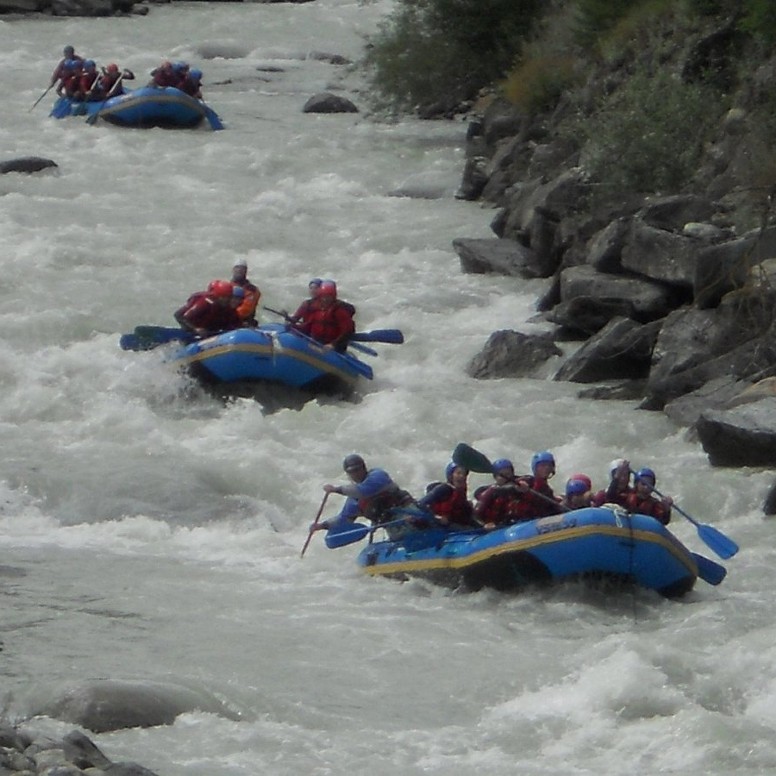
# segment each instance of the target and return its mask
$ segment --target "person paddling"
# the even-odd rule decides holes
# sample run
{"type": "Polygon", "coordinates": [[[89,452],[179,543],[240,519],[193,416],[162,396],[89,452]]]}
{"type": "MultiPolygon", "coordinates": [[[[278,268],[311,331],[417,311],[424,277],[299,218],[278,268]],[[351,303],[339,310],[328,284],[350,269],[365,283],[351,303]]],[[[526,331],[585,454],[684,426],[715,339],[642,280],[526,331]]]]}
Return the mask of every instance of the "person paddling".
{"type": "Polygon", "coordinates": [[[220,332],[240,328],[242,323],[235,309],[245,296],[242,289],[225,280],[216,280],[211,282],[205,292],[198,292],[190,296],[186,303],[174,312],[174,317],[182,328],[201,337],[211,336],[220,332]]]}
{"type": "Polygon", "coordinates": [[[465,530],[469,528],[478,527],[478,523],[473,519],[473,507],[468,498],[467,489],[467,482],[469,470],[450,461],[445,468],[445,482],[433,483],[428,486],[426,495],[418,501],[419,508],[433,513],[440,524],[453,530],[465,530]]]}
{"type": "Polygon", "coordinates": [[[83,62],[83,57],[77,55],[72,45],[66,45],[63,50],[63,57],[56,66],[52,74],[50,83],[48,89],[52,88],[58,81],[62,81],[66,75],[69,75],[66,63],[73,61],[83,62]]]}
{"type": "Polygon", "coordinates": [[[243,258],[236,261],[233,267],[231,281],[233,285],[242,289],[244,293],[244,297],[242,301],[236,309],[236,311],[241,320],[243,325],[253,327],[259,326],[256,317],[256,310],[261,297],[261,291],[257,286],[248,280],[247,275],[247,261],[243,258]]]}
{"type": "Polygon", "coordinates": [[[339,352],[345,352],[350,337],[355,331],[355,323],[353,319],[355,308],[348,303],[338,299],[336,282],[330,280],[323,280],[319,288],[315,299],[316,303],[312,308],[307,317],[295,325],[302,333],[339,352]]]}
{"type": "Polygon", "coordinates": [[[653,493],[656,483],[656,476],[653,470],[645,467],[637,471],[634,476],[634,489],[625,502],[625,508],[630,512],[652,516],[664,525],[668,525],[671,518],[671,509],[673,505],[673,499],[668,496],[656,497],[653,493]]]}
{"type": "MultiPolygon", "coordinates": [[[[310,533],[322,530],[340,531],[347,530],[358,516],[364,516],[374,524],[379,525],[390,522],[397,517],[396,510],[416,506],[416,502],[410,494],[397,485],[386,471],[380,468],[368,469],[363,458],[357,454],[350,454],[343,461],[343,469],[351,481],[342,485],[324,484],[323,489],[327,495],[332,493],[345,496],[346,501],[339,513],[330,519],[315,523],[310,528],[310,533]]],[[[403,532],[399,526],[399,530],[388,529],[389,538],[393,538],[403,532]]]]}

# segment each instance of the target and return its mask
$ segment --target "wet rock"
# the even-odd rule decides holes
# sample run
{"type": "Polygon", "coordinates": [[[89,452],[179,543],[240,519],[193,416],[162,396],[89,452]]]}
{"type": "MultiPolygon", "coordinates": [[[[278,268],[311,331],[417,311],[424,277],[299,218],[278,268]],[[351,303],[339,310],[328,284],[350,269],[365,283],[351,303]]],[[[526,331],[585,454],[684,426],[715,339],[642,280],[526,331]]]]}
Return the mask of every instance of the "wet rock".
{"type": "Polygon", "coordinates": [[[358,109],[353,102],[344,97],[327,92],[323,92],[312,96],[308,99],[303,108],[303,113],[359,113],[358,109]]]}
{"type": "Polygon", "coordinates": [[[135,727],[149,727],[173,723],[177,715],[194,710],[202,710],[235,719],[239,717],[228,709],[217,699],[205,692],[170,684],[145,682],[137,683],[104,680],[84,683],[67,688],[61,695],[44,704],[36,712],[84,727],[95,732],[100,732],[135,727]]]}
{"type": "Polygon", "coordinates": [[[467,368],[467,373],[474,378],[483,379],[490,379],[506,377],[524,377],[533,375],[537,369],[552,357],[562,355],[562,351],[557,347],[548,335],[527,335],[511,330],[501,330],[493,333],[489,338],[482,352],[472,359],[467,368]]]}
{"type": "Polygon", "coordinates": [[[696,425],[699,439],[713,466],[776,466],[776,397],[767,397],[753,403],[721,411],[713,410],[702,413],[696,425]]]}
{"type": "Polygon", "coordinates": [[[576,382],[594,382],[615,379],[637,380],[646,377],[649,372],[652,351],[659,329],[660,323],[642,325],[624,317],[612,321],[596,335],[590,339],[564,363],[555,375],[554,379],[576,382]]]}
{"type": "Polygon", "coordinates": [[[479,274],[485,274],[490,273],[528,278],[534,278],[538,276],[531,269],[535,256],[533,252],[515,240],[494,238],[490,239],[472,239],[461,238],[453,240],[453,246],[460,259],[462,271],[466,273],[479,274]]]}
{"type": "Polygon", "coordinates": [[[20,172],[21,173],[32,173],[51,168],[56,168],[59,166],[52,160],[39,157],[22,157],[16,159],[0,162],[0,173],[20,172]]]}

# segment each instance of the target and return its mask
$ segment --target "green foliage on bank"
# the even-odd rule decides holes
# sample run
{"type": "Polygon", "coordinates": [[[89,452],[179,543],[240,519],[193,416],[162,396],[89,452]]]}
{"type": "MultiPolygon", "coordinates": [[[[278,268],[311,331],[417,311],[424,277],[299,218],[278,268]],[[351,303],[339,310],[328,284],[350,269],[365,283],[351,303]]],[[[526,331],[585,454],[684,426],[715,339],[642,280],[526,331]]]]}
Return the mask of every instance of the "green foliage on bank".
{"type": "Polygon", "coordinates": [[[602,192],[606,197],[611,191],[670,192],[680,190],[691,178],[702,156],[704,143],[719,120],[719,98],[708,85],[683,82],[665,70],[654,72],[643,70],[632,75],[622,87],[610,96],[595,114],[579,125],[579,131],[585,141],[584,165],[598,185],[610,190],[602,192]]]}
{"type": "Polygon", "coordinates": [[[719,25],[730,22],[766,45],[776,41],[776,0],[396,0],[396,7],[370,42],[363,62],[369,77],[374,108],[401,113],[451,114],[460,105],[473,99],[481,88],[506,82],[519,101],[538,110],[546,109],[579,74],[589,59],[604,54],[638,27],[649,25],[651,18],[660,18],[668,14],[680,14],[719,25]],[[531,56],[530,51],[558,18],[574,18],[566,48],[531,56]],[[519,84],[524,74],[530,83],[519,84]]]}
{"type": "Polygon", "coordinates": [[[371,40],[364,62],[370,76],[376,107],[395,112],[410,112],[437,106],[442,113],[475,96],[479,89],[500,79],[512,65],[522,43],[530,34],[545,5],[541,0],[398,0],[396,10],[382,25],[377,35],[371,40]]]}

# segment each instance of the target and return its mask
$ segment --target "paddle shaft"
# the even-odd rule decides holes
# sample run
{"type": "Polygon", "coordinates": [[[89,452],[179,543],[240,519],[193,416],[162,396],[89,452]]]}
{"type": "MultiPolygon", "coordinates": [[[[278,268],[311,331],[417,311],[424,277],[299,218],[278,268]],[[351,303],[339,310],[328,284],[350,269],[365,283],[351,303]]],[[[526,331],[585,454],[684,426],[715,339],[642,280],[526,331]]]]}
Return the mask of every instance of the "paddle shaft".
{"type": "Polygon", "coordinates": [[[300,558],[303,558],[306,551],[309,545],[314,532],[313,527],[317,525],[320,519],[330,492],[326,492],[323,498],[319,508],[300,553],[300,558]]]}
{"type": "MultiPolygon", "coordinates": [[[[694,518],[673,502],[671,507],[696,527],[699,538],[722,559],[727,559],[735,555],[739,549],[738,545],[732,540],[719,530],[710,525],[701,523],[694,518]]],[[[666,498],[653,484],[651,490],[660,498],[664,499],[666,498]]]]}
{"type": "Polygon", "coordinates": [[[87,117],[87,123],[94,124],[97,120],[101,111],[104,107],[108,100],[114,93],[117,88],[122,82],[125,74],[122,72],[116,81],[112,86],[106,95],[98,109],[91,115],[87,117]]]}
{"type": "Polygon", "coordinates": [[[30,108],[28,112],[32,112],[32,111],[41,101],[46,95],[50,91],[54,84],[51,84],[37,99],[30,108]]]}

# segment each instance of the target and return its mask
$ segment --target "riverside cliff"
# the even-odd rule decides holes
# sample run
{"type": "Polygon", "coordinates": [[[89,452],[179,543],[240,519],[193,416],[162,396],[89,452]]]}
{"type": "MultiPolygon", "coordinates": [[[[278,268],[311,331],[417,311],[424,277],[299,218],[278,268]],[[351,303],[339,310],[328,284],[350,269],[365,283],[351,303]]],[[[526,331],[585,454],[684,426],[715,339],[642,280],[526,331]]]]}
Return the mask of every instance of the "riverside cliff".
{"type": "Polygon", "coordinates": [[[477,378],[529,375],[539,346],[546,358],[559,351],[554,343],[582,343],[562,364],[553,379],[589,384],[585,396],[641,398],[642,409],[661,410],[697,435],[714,465],[773,465],[776,461],[776,362],[773,274],[776,270],[776,228],[771,223],[776,181],[771,112],[776,102],[776,57],[758,47],[731,19],[703,29],[679,30],[670,24],[623,41],[618,55],[596,64],[573,86],[569,86],[547,111],[530,111],[497,95],[484,96],[469,122],[466,164],[458,197],[494,206],[493,240],[471,240],[462,235],[453,241],[464,272],[496,272],[517,278],[546,278],[546,291],[536,307],[554,329],[548,339],[496,331],[468,370],[477,378]],[[660,112],[674,101],[674,114],[660,112]]]}

